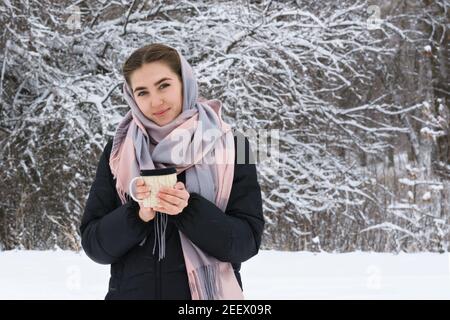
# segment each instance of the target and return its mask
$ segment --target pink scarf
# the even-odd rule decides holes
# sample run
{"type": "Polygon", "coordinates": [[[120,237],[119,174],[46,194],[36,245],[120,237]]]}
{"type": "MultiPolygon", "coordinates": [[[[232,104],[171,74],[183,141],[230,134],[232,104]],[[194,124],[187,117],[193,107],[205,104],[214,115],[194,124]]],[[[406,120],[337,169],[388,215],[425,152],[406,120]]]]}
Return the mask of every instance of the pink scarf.
{"type": "MultiPolygon", "coordinates": [[[[223,121],[221,115],[221,102],[217,100],[202,101],[198,99],[197,82],[191,67],[178,50],[177,52],[181,60],[183,89],[183,109],[179,116],[170,123],[160,127],[150,120],[140,111],[126,82],[123,88],[124,96],[131,109],[119,124],[114,137],[110,160],[110,167],[116,182],[116,188],[123,204],[129,199],[127,187],[132,178],[141,175],[139,170],[170,167],[176,167],[177,174],[186,171],[186,187],[189,192],[196,192],[213,203],[225,213],[233,182],[235,153],[233,133],[230,126],[223,121]],[[175,150],[185,151],[181,157],[175,150]],[[204,131],[209,132],[205,140],[204,131]]],[[[188,239],[183,233],[179,231],[192,299],[196,300],[217,299],[244,299],[243,294],[235,276],[231,263],[221,261],[205,253],[188,239]]],[[[165,226],[167,222],[167,215],[159,212],[155,218],[155,235],[159,235],[158,241],[160,249],[160,259],[164,257],[165,226]]]]}

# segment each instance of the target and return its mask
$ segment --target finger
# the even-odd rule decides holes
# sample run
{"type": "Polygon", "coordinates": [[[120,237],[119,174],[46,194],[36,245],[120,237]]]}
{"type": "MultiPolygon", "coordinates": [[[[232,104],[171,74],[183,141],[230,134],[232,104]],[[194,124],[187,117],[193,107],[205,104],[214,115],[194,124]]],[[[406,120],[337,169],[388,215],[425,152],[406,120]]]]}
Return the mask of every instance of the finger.
{"type": "Polygon", "coordinates": [[[173,205],[168,202],[164,200],[160,200],[160,202],[156,208],[157,211],[163,212],[169,214],[176,214],[180,212],[181,210],[177,206],[173,205]]]}
{"type": "Polygon", "coordinates": [[[144,183],[144,184],[140,186],[137,186],[136,188],[137,192],[146,192],[150,191],[150,186],[145,184],[145,180],[144,183]]]}
{"type": "Polygon", "coordinates": [[[180,190],[184,190],[185,188],[184,184],[183,183],[179,181],[179,182],[176,183],[174,187],[175,189],[180,190]]]}
{"type": "Polygon", "coordinates": [[[138,194],[140,193],[150,191],[146,189],[149,189],[148,186],[145,185],[145,183],[144,179],[140,178],[136,180],[136,193],[138,194]]]}
{"type": "Polygon", "coordinates": [[[138,193],[137,196],[138,199],[142,200],[150,196],[150,192],[140,192],[142,193],[138,193]]]}
{"type": "Polygon", "coordinates": [[[158,199],[161,199],[166,201],[173,205],[178,206],[180,206],[184,200],[174,196],[168,194],[160,193],[158,195],[158,199]]]}
{"type": "Polygon", "coordinates": [[[150,187],[146,185],[142,186],[140,186],[136,187],[136,192],[139,193],[145,193],[150,192],[150,187]]]}
{"type": "Polygon", "coordinates": [[[148,186],[141,186],[136,188],[137,193],[143,193],[150,192],[150,187],[148,186]]]}
{"type": "Polygon", "coordinates": [[[162,187],[159,191],[160,193],[167,194],[186,200],[188,196],[188,192],[185,190],[180,190],[172,188],[162,187]]]}
{"type": "Polygon", "coordinates": [[[186,206],[187,208],[188,202],[180,198],[176,199],[177,203],[173,203],[168,201],[164,199],[158,199],[159,202],[158,205],[164,207],[177,213],[181,212],[186,206]]]}

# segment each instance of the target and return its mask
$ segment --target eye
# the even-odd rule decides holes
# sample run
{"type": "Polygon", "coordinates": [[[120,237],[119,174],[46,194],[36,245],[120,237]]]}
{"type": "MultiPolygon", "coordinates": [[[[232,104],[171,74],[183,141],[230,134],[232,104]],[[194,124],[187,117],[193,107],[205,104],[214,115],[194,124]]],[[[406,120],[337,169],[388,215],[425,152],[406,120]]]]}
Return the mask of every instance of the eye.
{"type": "Polygon", "coordinates": [[[144,91],[140,91],[142,92],[139,92],[137,96],[142,96],[146,94],[148,92],[144,91]]]}
{"type": "Polygon", "coordinates": [[[161,84],[159,88],[162,89],[171,85],[168,84],[166,83],[162,84],[161,84]]]}

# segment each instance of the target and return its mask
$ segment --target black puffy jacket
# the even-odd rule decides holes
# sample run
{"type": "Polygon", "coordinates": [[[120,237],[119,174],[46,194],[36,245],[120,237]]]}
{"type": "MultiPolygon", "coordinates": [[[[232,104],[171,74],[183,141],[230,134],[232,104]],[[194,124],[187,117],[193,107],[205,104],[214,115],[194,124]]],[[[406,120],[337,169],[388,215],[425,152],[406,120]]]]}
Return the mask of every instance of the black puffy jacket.
{"type": "MultiPolygon", "coordinates": [[[[188,205],[179,215],[169,217],[166,232],[166,248],[164,260],[158,261],[158,251],[153,256],[154,238],[154,225],[153,220],[147,223],[138,217],[139,204],[133,200],[121,205],[109,164],[109,160],[112,144],[112,138],[107,144],[101,156],[94,181],[91,187],[80,227],[83,249],[90,258],[99,264],[111,264],[111,274],[108,293],[104,299],[191,299],[186,270],[178,230],[182,231],[191,241],[205,252],[222,261],[231,262],[241,288],[242,284],[239,271],[242,263],[258,253],[264,226],[262,210],[261,190],[257,180],[257,173],[248,141],[245,137],[245,164],[235,164],[235,171],[231,193],[225,214],[213,203],[196,193],[190,193],[188,205]]],[[[178,181],[186,182],[184,172],[177,176],[178,181]]]]}

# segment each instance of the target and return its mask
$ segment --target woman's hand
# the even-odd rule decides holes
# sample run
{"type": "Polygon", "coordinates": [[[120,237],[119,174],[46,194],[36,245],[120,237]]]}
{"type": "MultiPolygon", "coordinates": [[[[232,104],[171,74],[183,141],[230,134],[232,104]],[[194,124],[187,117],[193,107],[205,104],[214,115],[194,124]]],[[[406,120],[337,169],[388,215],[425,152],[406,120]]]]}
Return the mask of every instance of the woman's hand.
{"type": "Polygon", "coordinates": [[[160,188],[157,198],[159,201],[159,205],[153,208],[154,210],[172,215],[178,215],[188,205],[189,193],[182,182],[177,182],[173,188],[165,187],[160,188]]]}
{"type": "MultiPolygon", "coordinates": [[[[136,195],[137,199],[142,200],[150,196],[150,187],[146,185],[143,179],[137,179],[136,183],[136,187],[137,193],[136,195]]],[[[142,202],[139,202],[140,209],[139,212],[139,218],[145,222],[148,222],[154,218],[156,214],[156,212],[151,208],[144,207],[142,202]]]]}

